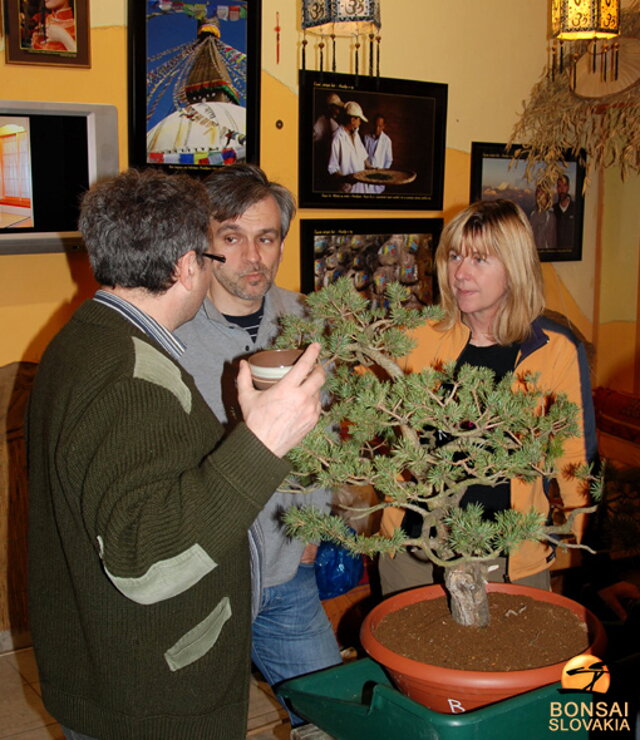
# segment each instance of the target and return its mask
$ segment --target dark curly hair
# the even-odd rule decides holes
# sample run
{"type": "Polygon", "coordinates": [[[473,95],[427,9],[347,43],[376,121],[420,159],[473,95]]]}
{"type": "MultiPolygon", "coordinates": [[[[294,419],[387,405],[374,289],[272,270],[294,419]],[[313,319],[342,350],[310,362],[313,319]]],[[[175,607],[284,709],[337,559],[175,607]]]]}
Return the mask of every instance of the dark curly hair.
{"type": "Polygon", "coordinates": [[[100,284],[111,287],[143,288],[152,293],[163,293],[173,284],[176,261],[188,251],[194,250],[199,259],[209,245],[211,212],[207,191],[201,182],[185,175],[170,175],[160,171],[131,169],[113,178],[94,185],[84,196],[81,203],[79,223],[95,278],[100,284]]]}

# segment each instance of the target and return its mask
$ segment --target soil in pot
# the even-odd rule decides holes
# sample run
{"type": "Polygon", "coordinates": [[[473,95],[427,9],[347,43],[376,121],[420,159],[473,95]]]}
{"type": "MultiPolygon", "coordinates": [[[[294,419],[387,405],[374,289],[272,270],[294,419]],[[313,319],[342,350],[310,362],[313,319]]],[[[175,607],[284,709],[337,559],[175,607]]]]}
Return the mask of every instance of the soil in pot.
{"type": "Polygon", "coordinates": [[[499,593],[489,593],[490,625],[484,628],[463,627],[455,622],[450,615],[447,600],[443,597],[411,604],[385,616],[375,630],[375,636],[383,645],[402,656],[432,665],[469,671],[509,671],[524,670],[563,662],[585,651],[590,643],[586,627],[577,615],[558,605],[538,601],[523,595],[499,593]]]}

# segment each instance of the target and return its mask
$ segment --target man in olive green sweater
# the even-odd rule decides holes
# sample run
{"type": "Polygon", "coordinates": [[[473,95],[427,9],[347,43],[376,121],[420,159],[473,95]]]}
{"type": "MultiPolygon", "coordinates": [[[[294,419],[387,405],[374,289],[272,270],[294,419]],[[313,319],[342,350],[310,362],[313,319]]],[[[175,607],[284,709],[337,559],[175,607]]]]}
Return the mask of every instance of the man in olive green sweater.
{"type": "Polygon", "coordinates": [[[315,363],[319,347],[313,344],[286,378],[267,392],[254,391],[246,363],[242,363],[236,383],[245,422],[224,438],[223,429],[178,361],[183,347],[172,331],[195,314],[209,286],[210,214],[206,191],[200,183],[182,176],[130,171],[92,188],[83,200],[80,223],[94,273],[102,289],[81,307],[50,344],[39,367],[28,414],[30,489],[30,624],[46,708],[64,727],[66,737],[110,739],[245,738],[248,696],[250,631],[247,529],[290,469],[283,457],[317,422],[323,373],[315,363]]]}

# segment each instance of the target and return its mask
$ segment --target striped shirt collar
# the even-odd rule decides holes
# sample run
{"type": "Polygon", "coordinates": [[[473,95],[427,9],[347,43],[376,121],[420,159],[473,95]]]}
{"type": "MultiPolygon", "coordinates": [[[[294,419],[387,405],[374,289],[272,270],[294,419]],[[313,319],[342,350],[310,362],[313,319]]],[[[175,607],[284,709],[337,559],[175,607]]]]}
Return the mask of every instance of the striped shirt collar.
{"type": "Polygon", "coordinates": [[[115,310],[142,332],[158,344],[175,360],[179,361],[186,348],[184,344],[172,333],[149,315],[124,299],[112,293],[102,290],[98,290],[92,299],[115,310]]]}

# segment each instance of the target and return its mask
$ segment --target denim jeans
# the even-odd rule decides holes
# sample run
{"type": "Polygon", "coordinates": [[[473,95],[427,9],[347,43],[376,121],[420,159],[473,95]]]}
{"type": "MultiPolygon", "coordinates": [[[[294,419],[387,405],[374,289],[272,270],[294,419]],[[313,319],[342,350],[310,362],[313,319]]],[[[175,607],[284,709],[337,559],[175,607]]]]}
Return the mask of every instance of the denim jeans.
{"type": "MultiPolygon", "coordinates": [[[[259,614],[252,625],[252,660],[269,684],[273,686],[287,679],[342,663],[333,629],[320,602],[313,564],[301,564],[295,577],[286,583],[263,589],[259,614]]],[[[303,720],[288,710],[292,726],[300,725],[303,720]]]]}

